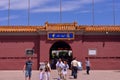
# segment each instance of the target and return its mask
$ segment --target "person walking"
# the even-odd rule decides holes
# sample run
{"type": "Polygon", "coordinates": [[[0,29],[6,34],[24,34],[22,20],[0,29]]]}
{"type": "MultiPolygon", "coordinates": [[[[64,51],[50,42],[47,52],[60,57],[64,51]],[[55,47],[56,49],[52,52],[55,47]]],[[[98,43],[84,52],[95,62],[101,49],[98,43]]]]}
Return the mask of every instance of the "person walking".
{"type": "Polygon", "coordinates": [[[45,80],[50,80],[50,75],[51,69],[50,65],[48,61],[46,61],[45,66],[45,80]]]}
{"type": "Polygon", "coordinates": [[[78,61],[76,59],[76,57],[72,59],[74,60],[71,62],[72,74],[72,75],[76,80],[77,76],[78,66],[78,61]]]}
{"type": "Polygon", "coordinates": [[[25,80],[31,80],[32,70],[32,63],[33,65],[31,58],[32,57],[29,57],[25,64],[23,68],[23,73],[25,70],[25,80]]]}
{"type": "Polygon", "coordinates": [[[67,80],[67,71],[69,68],[69,64],[68,66],[67,61],[64,61],[64,66],[63,64],[62,72],[63,80],[67,80]]]}
{"type": "Polygon", "coordinates": [[[56,64],[56,68],[58,72],[59,77],[57,78],[60,79],[62,78],[62,69],[64,64],[63,63],[61,58],[60,57],[56,64]]]}
{"type": "Polygon", "coordinates": [[[90,62],[88,57],[86,57],[86,62],[85,60],[86,68],[86,72],[89,76],[90,72],[89,74],[90,68],[90,62]]]}

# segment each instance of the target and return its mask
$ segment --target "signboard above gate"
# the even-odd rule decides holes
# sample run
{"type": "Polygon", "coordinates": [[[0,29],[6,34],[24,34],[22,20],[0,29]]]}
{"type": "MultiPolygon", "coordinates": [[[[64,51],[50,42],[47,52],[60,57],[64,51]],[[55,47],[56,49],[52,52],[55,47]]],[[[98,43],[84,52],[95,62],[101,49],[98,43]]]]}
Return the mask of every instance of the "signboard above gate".
{"type": "Polygon", "coordinates": [[[69,40],[73,40],[74,38],[74,33],[72,32],[49,32],[47,35],[49,40],[57,40],[55,39],[59,40],[63,40],[64,39],[69,40]]]}

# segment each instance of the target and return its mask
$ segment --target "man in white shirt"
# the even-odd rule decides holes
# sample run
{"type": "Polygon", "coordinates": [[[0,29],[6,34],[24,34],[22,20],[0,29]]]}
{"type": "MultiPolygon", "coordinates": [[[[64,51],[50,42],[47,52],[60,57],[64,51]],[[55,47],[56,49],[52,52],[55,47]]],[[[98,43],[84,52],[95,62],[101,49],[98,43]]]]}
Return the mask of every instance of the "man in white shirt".
{"type": "Polygon", "coordinates": [[[76,60],[76,56],[71,63],[72,72],[72,76],[74,76],[74,78],[77,78],[77,74],[78,66],[78,61],[76,60]]]}

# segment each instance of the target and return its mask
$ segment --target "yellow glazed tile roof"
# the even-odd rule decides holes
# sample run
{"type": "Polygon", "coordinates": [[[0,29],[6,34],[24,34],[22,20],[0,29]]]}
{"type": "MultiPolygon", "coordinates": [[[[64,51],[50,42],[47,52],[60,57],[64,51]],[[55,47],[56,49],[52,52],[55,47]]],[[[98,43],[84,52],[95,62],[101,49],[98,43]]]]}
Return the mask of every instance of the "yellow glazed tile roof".
{"type": "Polygon", "coordinates": [[[0,32],[35,32],[39,30],[45,30],[45,27],[42,27],[38,26],[40,27],[36,26],[0,26],[0,32]]]}
{"type": "Polygon", "coordinates": [[[91,32],[120,32],[120,27],[88,27],[84,29],[86,30],[84,31],[91,32]]]}
{"type": "Polygon", "coordinates": [[[78,31],[82,30],[86,32],[120,32],[120,26],[83,26],[79,25],[81,26],[77,25],[74,21],[74,23],[65,23],[59,24],[61,23],[55,24],[53,24],[45,23],[45,26],[0,26],[0,32],[30,32],[45,31],[68,31],[72,30],[73,31],[78,31]]]}
{"type": "Polygon", "coordinates": [[[83,30],[87,32],[120,32],[120,26],[80,26],[76,28],[78,29],[76,30],[83,30]]]}

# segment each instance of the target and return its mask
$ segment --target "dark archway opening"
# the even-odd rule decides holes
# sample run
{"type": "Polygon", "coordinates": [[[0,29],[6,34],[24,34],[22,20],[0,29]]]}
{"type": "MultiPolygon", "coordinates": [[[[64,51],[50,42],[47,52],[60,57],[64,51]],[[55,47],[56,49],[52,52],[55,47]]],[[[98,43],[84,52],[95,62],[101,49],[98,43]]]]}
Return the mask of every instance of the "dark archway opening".
{"type": "Polygon", "coordinates": [[[52,69],[56,69],[56,66],[55,66],[57,62],[57,61],[60,57],[62,60],[66,60],[67,61],[69,66],[71,66],[71,62],[73,57],[72,54],[72,50],[68,43],[67,43],[63,41],[58,41],[54,43],[50,49],[50,56],[49,56],[51,67],[52,69]]]}

